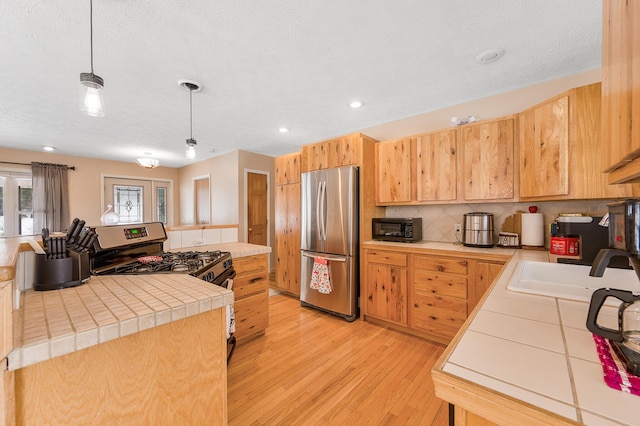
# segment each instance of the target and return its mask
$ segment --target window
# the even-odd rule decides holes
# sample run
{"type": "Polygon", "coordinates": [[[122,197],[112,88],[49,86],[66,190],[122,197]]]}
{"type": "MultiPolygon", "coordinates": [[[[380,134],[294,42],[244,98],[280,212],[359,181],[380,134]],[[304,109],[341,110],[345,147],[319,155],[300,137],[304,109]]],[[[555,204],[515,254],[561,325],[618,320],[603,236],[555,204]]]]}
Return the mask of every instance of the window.
{"type": "Polygon", "coordinates": [[[0,170],[0,236],[5,237],[9,237],[34,234],[33,225],[32,190],[31,172],[0,170]]]}
{"type": "Polygon", "coordinates": [[[120,218],[120,223],[139,223],[143,222],[144,215],[143,200],[143,186],[128,186],[114,185],[114,192],[113,196],[114,202],[114,212],[118,214],[120,218]]]}
{"type": "Polygon", "coordinates": [[[156,204],[157,210],[156,214],[157,220],[167,225],[167,187],[156,187],[156,204]]]}

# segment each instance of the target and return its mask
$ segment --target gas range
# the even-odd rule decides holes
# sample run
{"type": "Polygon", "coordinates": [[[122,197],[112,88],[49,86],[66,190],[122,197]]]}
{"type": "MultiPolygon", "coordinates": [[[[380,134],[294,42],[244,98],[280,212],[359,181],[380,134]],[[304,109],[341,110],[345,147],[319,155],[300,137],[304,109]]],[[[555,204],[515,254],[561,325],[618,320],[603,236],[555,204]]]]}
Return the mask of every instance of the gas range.
{"type": "Polygon", "coordinates": [[[167,238],[163,224],[159,222],[152,223],[96,227],[95,232],[98,236],[92,248],[90,255],[90,272],[95,275],[134,274],[151,274],[186,273],[211,283],[219,285],[223,285],[227,279],[236,276],[230,252],[220,251],[196,251],[162,252],[162,244],[167,238]]]}

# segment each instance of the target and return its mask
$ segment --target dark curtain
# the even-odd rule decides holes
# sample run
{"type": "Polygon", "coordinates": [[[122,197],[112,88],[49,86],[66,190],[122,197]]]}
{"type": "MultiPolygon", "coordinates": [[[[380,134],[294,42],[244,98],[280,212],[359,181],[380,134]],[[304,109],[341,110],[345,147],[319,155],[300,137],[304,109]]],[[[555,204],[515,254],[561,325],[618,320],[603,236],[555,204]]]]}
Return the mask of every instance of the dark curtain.
{"type": "Polygon", "coordinates": [[[65,230],[70,223],[69,212],[68,180],[67,173],[68,167],[64,165],[32,162],[32,194],[34,221],[34,233],[38,233],[42,228],[46,228],[53,232],[57,232],[65,230]]]}

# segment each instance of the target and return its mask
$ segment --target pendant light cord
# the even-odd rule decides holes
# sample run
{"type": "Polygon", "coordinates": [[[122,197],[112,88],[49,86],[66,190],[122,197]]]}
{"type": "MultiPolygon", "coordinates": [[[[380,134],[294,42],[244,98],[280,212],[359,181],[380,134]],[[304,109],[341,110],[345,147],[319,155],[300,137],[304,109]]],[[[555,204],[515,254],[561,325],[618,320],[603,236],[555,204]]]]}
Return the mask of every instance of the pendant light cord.
{"type": "Polygon", "coordinates": [[[190,96],[190,137],[191,141],[193,139],[192,134],[192,92],[193,90],[190,86],[189,90],[190,96]]]}
{"type": "Polygon", "coordinates": [[[92,76],[94,74],[93,61],[93,10],[92,5],[93,1],[91,0],[90,1],[90,48],[91,68],[91,72],[92,76]]]}

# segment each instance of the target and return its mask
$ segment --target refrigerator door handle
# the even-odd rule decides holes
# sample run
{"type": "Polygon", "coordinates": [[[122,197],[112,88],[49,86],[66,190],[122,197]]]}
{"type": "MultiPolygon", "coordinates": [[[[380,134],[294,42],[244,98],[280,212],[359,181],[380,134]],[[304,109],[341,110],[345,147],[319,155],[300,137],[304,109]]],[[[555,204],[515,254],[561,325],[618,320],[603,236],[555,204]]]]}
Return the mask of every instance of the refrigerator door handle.
{"type": "Polygon", "coordinates": [[[323,254],[322,255],[318,254],[312,254],[304,252],[303,251],[302,256],[310,258],[319,258],[324,260],[342,262],[346,262],[348,257],[344,256],[338,256],[323,254]]]}
{"type": "Polygon", "coordinates": [[[326,212],[326,181],[322,181],[321,210],[320,223],[321,221],[322,227],[321,225],[322,241],[326,241],[327,237],[327,233],[326,212]]]}
{"type": "Polygon", "coordinates": [[[316,196],[316,208],[317,232],[319,235],[319,239],[322,240],[322,224],[320,220],[321,216],[320,215],[320,207],[322,191],[322,181],[318,182],[318,186],[316,196]]]}

